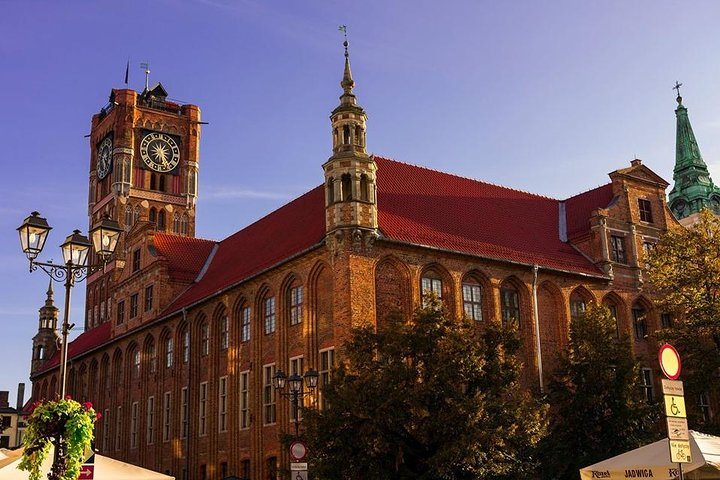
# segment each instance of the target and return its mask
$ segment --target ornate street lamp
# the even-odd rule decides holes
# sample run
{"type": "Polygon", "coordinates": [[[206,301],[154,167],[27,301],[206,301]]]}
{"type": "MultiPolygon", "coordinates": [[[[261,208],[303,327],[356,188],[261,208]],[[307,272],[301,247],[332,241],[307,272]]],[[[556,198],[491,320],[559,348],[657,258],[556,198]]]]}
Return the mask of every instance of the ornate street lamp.
{"type": "Polygon", "coordinates": [[[76,281],[81,281],[93,273],[104,268],[107,262],[114,252],[122,229],[117,222],[108,218],[103,219],[90,233],[96,254],[100,257],[101,261],[97,264],[87,265],[88,257],[92,245],[87,237],[83,236],[79,230],[74,230],[72,234],[67,237],[61,246],[64,264],[57,264],[50,262],[40,262],[35,260],[43,248],[49,232],[52,228],[38,212],[32,212],[17,229],[20,237],[21,248],[28,258],[30,272],[35,271],[38,267],[47,273],[54,281],[63,282],[65,287],[65,301],[62,328],[61,360],[60,365],[61,389],[60,399],[65,398],[66,388],[68,345],[68,339],[69,331],[75,326],[69,322],[71,290],[76,281]]]}
{"type": "Polygon", "coordinates": [[[292,402],[294,415],[295,433],[295,437],[299,438],[299,400],[312,394],[317,387],[319,375],[317,371],[310,369],[302,376],[297,374],[293,374],[288,377],[282,370],[278,370],[272,378],[273,386],[280,395],[290,397],[292,402]],[[303,379],[309,391],[303,393],[303,379]],[[289,385],[290,392],[284,392],[286,385],[289,385]]]}

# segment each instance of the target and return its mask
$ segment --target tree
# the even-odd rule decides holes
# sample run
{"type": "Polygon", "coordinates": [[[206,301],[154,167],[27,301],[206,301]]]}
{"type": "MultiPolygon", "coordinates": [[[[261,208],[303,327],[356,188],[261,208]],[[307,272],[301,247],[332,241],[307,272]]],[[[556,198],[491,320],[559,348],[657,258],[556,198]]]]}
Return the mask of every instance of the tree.
{"type": "Polygon", "coordinates": [[[654,425],[659,417],[659,406],[648,404],[638,386],[639,366],[633,356],[629,339],[626,335],[617,339],[615,321],[606,306],[591,305],[585,313],[571,321],[569,345],[560,355],[559,365],[550,384],[550,397],[553,411],[550,433],[543,442],[543,478],[558,480],[578,478],[578,469],[643,445],[655,439],[657,435],[654,425]]]}
{"type": "Polygon", "coordinates": [[[354,330],[345,346],[345,360],[333,374],[333,379],[321,392],[328,405],[322,410],[305,411],[306,436],[311,453],[311,467],[317,478],[328,479],[511,479],[530,478],[536,466],[535,449],[545,430],[545,408],[519,387],[520,364],[514,356],[520,345],[516,333],[490,321],[482,330],[467,321],[452,319],[436,299],[415,311],[412,320],[390,315],[377,331],[370,326],[354,330]]]}
{"type": "Polygon", "coordinates": [[[681,355],[683,369],[682,378],[685,383],[685,393],[691,429],[700,427],[703,431],[716,433],[720,432],[720,425],[703,416],[698,406],[700,394],[718,397],[717,374],[720,364],[720,220],[708,210],[702,210],[698,222],[689,229],[677,228],[669,230],[649,256],[647,275],[652,287],[656,289],[659,297],[656,303],[662,311],[671,314],[674,321],[672,327],[661,330],[659,336],[676,347],[681,355]]]}

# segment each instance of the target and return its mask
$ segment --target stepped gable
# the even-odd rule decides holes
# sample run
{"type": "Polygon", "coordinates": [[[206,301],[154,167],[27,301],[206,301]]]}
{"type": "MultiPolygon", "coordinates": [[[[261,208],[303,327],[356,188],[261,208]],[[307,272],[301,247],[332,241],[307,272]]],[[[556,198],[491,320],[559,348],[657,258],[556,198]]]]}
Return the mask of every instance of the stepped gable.
{"type": "Polygon", "coordinates": [[[319,186],[220,242],[207,270],[198,283],[194,284],[164,311],[161,315],[171,313],[246,279],[322,242],[325,235],[324,194],[323,186],[319,186]]]}
{"type": "Polygon", "coordinates": [[[609,183],[593,189],[576,195],[565,200],[566,218],[567,232],[568,238],[575,238],[589,232],[591,213],[595,210],[601,208],[607,208],[611,202],[613,198],[612,184],[609,183]]]}
{"type": "MultiPolygon", "coordinates": [[[[84,353],[109,341],[111,336],[111,328],[112,322],[108,321],[84,332],[69,344],[68,359],[72,359],[84,353]]],[[[47,362],[41,370],[44,371],[57,366],[60,364],[60,356],[61,352],[60,348],[47,362]]]]}
{"type": "Polygon", "coordinates": [[[158,255],[167,260],[168,264],[168,271],[171,278],[184,281],[192,281],[196,279],[198,274],[206,262],[216,242],[214,241],[190,237],[158,233],[153,237],[153,244],[158,255]]]}
{"type": "Polygon", "coordinates": [[[494,259],[538,265],[543,267],[595,275],[603,275],[596,267],[570,245],[559,239],[558,213],[559,209],[557,200],[407,164],[375,156],[378,167],[378,205],[379,227],[385,237],[393,240],[466,253],[494,259]]]}

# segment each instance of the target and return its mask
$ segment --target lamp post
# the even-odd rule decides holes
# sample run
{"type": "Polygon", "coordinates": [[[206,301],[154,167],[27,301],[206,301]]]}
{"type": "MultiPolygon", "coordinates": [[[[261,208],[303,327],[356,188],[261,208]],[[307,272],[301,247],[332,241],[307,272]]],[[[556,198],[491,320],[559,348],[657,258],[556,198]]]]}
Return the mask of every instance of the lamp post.
{"type": "Polygon", "coordinates": [[[92,243],[76,229],[67,237],[61,247],[63,255],[64,264],[58,264],[51,262],[40,262],[36,259],[43,249],[48,234],[51,229],[46,220],[37,212],[32,212],[17,229],[19,233],[21,246],[29,261],[29,268],[31,272],[40,268],[48,274],[53,281],[63,282],[65,287],[64,313],[61,333],[62,337],[60,366],[61,388],[61,399],[65,398],[66,386],[68,347],[68,335],[74,324],[69,324],[69,318],[71,291],[76,281],[81,281],[98,270],[103,269],[114,252],[122,229],[117,222],[106,217],[90,233],[92,243]],[[91,245],[101,260],[98,264],[87,265],[88,256],[91,245]]]}
{"type": "Polygon", "coordinates": [[[319,375],[317,371],[311,369],[305,372],[303,376],[297,374],[293,374],[288,377],[282,370],[278,370],[272,378],[273,386],[280,395],[290,397],[292,402],[294,415],[295,433],[295,438],[299,438],[299,400],[312,394],[317,387],[319,375]],[[303,379],[309,391],[303,393],[303,379]],[[289,392],[284,392],[286,385],[289,385],[289,392]]]}

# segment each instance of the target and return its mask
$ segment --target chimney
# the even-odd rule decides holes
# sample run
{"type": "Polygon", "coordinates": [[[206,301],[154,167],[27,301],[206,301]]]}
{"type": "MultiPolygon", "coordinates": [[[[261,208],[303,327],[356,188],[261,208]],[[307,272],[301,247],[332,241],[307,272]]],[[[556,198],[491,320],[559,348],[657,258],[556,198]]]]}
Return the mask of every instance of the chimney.
{"type": "Polygon", "coordinates": [[[19,383],[18,385],[17,396],[17,404],[16,411],[21,412],[23,408],[24,404],[24,397],[25,383],[19,383]]]}
{"type": "Polygon", "coordinates": [[[632,160],[631,161],[631,166],[634,166],[632,167],[638,166],[642,164],[642,160],[637,158],[632,160]]]}
{"type": "Polygon", "coordinates": [[[9,392],[7,391],[0,391],[0,408],[8,408],[9,406],[8,397],[9,399],[9,392]]]}

